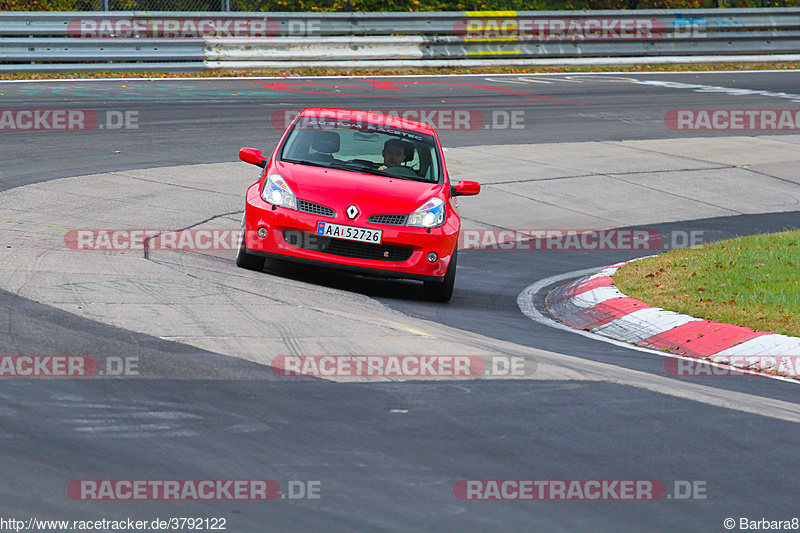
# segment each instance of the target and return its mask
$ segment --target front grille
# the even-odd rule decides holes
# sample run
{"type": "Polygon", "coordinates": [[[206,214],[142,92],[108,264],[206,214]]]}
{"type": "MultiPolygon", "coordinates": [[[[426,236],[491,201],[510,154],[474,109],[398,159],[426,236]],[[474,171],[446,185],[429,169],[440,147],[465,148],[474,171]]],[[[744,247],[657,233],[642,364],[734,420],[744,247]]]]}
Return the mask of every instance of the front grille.
{"type": "Polygon", "coordinates": [[[316,215],[330,217],[335,217],[335,212],[333,209],[314,203],[304,200],[298,199],[298,209],[299,211],[316,215]]]}
{"type": "Polygon", "coordinates": [[[283,238],[287,244],[304,249],[345,257],[370,260],[397,262],[407,261],[413,253],[413,249],[407,247],[381,244],[381,245],[334,238],[318,236],[314,234],[289,230],[283,230],[283,238]]]}
{"type": "Polygon", "coordinates": [[[368,217],[368,222],[376,224],[393,225],[397,225],[401,226],[406,224],[407,215],[399,214],[380,214],[378,215],[372,215],[368,217]]]}

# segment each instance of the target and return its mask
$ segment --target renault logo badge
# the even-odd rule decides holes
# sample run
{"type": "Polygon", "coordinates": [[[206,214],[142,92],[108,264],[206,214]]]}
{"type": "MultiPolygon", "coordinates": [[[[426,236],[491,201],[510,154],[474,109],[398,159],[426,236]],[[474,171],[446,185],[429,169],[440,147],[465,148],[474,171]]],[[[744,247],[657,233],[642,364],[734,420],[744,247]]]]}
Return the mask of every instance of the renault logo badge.
{"type": "Polygon", "coordinates": [[[348,207],[346,211],[346,214],[349,219],[354,219],[359,215],[359,211],[356,205],[354,204],[348,207]]]}

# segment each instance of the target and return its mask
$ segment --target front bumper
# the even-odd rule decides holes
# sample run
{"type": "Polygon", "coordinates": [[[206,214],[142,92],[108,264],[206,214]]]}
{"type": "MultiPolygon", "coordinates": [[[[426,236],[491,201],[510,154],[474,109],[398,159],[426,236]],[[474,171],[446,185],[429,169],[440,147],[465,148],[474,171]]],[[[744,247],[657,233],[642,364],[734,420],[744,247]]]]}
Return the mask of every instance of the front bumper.
{"type": "Polygon", "coordinates": [[[430,229],[368,223],[366,214],[359,215],[354,222],[341,216],[327,217],[279,207],[275,208],[256,195],[248,195],[244,219],[245,245],[249,253],[279,259],[321,265],[381,277],[412,279],[427,281],[442,281],[456,245],[460,221],[455,214],[449,214],[444,226],[430,229]],[[382,230],[382,241],[380,245],[368,245],[351,241],[318,237],[314,234],[319,221],[382,230]],[[432,263],[426,258],[430,252],[436,253],[438,259],[432,263]]]}

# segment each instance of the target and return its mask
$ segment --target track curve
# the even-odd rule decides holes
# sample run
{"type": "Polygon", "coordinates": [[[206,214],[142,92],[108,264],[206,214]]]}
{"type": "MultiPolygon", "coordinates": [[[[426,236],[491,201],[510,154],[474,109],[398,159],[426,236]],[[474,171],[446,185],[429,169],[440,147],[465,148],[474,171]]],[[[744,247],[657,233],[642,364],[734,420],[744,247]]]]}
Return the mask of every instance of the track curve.
{"type": "Polygon", "coordinates": [[[77,252],[65,246],[64,231],[77,228],[237,229],[244,188],[254,179],[253,172],[233,159],[239,146],[275,144],[286,114],[309,103],[433,112],[460,109],[482,123],[476,130],[440,130],[452,175],[484,183],[482,196],[461,202],[468,229],[596,228],[645,227],[666,234],[700,232],[705,239],[780,229],[796,222],[800,206],[795,135],[675,132],[662,119],[671,108],[791,108],[797,72],[368,79],[48,82],[0,85],[4,106],[16,109],[75,109],[93,112],[104,127],[81,131],[3,131],[2,207],[5,220],[0,302],[6,332],[1,349],[7,355],[62,354],[138,358],[141,374],[129,379],[8,380],[3,413],[3,478],[10,481],[1,501],[7,513],[66,519],[178,516],[225,516],[232,531],[260,530],[266,520],[276,529],[390,530],[527,529],[570,531],[579,520],[595,531],[640,531],[656,523],[670,530],[719,530],[727,517],[787,519],[798,490],[790,469],[774,468],[793,460],[799,408],[794,387],[762,379],[674,379],[665,374],[662,359],[531,323],[516,307],[516,295],[535,280],[640,256],[644,251],[463,251],[454,301],[444,306],[421,302],[418,285],[283,269],[277,264],[267,273],[247,273],[232,266],[232,251],[77,252]],[[529,372],[517,379],[337,383],[326,380],[280,378],[264,366],[276,355],[436,354],[522,357],[529,372]],[[648,479],[700,481],[709,488],[705,501],[571,503],[569,521],[560,502],[468,502],[453,497],[458,479],[648,479]],[[319,480],[324,488],[321,500],[262,502],[87,502],[68,499],[64,488],[74,479],[248,479],[319,480]],[[730,460],[747,453],[747,464],[730,460]]]}

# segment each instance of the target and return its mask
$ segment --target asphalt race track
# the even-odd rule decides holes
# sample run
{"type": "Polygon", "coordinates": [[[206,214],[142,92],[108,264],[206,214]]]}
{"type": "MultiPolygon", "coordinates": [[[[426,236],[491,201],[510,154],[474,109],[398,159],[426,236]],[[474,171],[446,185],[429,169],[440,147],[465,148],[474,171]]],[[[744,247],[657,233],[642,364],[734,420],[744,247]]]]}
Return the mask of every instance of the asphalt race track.
{"type": "Polygon", "coordinates": [[[800,518],[796,474],[800,413],[796,383],[759,377],[674,377],[665,370],[666,358],[552,328],[528,319],[517,305],[518,294],[537,281],[659,252],[655,250],[461,250],[454,299],[446,305],[424,302],[420,284],[364,278],[272,263],[262,274],[235,268],[232,250],[90,252],[70,249],[64,234],[74,228],[238,229],[245,188],[257,178],[256,169],[236,160],[240,146],[272,150],[291,114],[308,105],[407,112],[435,121],[454,179],[475,179],[485,186],[480,196],[460,200],[466,230],[647,228],[676,246],[688,235],[706,241],[797,226],[800,219],[800,122],[777,131],[719,126],[713,130],[675,129],[678,110],[800,110],[800,73],[784,72],[367,78],[55,81],[0,83],[0,111],[51,111],[36,127],[0,121],[0,356],[84,356],[94,358],[106,374],[77,378],[4,377],[0,390],[0,519],[113,520],[224,519],[227,531],[727,531],[724,520],[784,521],[800,518]],[[523,376],[420,380],[323,379],[279,376],[268,366],[274,357],[289,355],[417,355],[517,356],[526,362],[523,376]],[[466,501],[457,497],[464,480],[657,480],[667,491],[658,501],[466,501]],[[282,492],[274,501],[137,500],[91,501],[67,489],[80,480],[252,480],[276,480],[282,492]],[[53,120],[56,110],[75,111],[72,131],[53,120]],[[117,363],[132,360],[136,372],[118,372],[117,363]]]}

